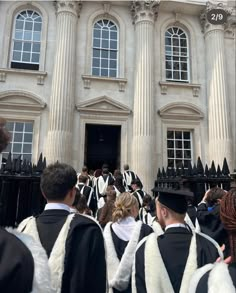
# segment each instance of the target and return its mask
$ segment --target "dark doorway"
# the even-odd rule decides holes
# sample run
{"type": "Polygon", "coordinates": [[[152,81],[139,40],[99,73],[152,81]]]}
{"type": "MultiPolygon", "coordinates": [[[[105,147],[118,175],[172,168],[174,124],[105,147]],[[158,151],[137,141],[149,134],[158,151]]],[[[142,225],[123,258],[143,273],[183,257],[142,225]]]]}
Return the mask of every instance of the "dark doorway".
{"type": "Polygon", "coordinates": [[[87,165],[90,170],[93,169],[93,170],[100,169],[104,163],[108,164],[110,171],[114,171],[115,169],[120,168],[120,144],[121,130],[121,126],[104,125],[90,124],[86,124],[85,135],[85,149],[84,164],[87,165]]]}

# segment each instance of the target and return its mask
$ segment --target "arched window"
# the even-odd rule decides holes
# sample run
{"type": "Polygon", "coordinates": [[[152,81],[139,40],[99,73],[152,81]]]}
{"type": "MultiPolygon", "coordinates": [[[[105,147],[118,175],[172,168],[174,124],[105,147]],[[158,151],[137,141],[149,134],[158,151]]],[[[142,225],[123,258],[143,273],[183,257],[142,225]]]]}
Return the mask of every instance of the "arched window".
{"type": "Polygon", "coordinates": [[[189,82],[189,56],[188,39],[186,34],[181,28],[175,27],[170,27],[165,33],[165,59],[166,67],[165,65],[166,73],[166,80],[169,81],[185,82],[189,82]]]}
{"type": "Polygon", "coordinates": [[[27,69],[34,70],[38,70],[39,68],[40,53],[41,39],[42,23],[42,19],[41,15],[37,12],[32,10],[24,10],[16,15],[13,28],[12,39],[12,47],[11,62],[10,64],[11,68],[27,69]]]}
{"type": "Polygon", "coordinates": [[[92,75],[98,76],[113,77],[117,77],[118,73],[118,29],[115,23],[110,20],[103,19],[98,21],[94,24],[93,31],[93,42],[92,65],[92,75]]]}

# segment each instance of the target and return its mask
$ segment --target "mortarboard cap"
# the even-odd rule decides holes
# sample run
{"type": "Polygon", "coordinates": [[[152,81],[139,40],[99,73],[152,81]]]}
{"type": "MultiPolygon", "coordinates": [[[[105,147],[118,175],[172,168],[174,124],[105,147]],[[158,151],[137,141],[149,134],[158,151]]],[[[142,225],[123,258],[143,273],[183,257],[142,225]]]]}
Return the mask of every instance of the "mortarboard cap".
{"type": "Polygon", "coordinates": [[[188,205],[187,199],[193,197],[193,193],[189,191],[178,189],[180,190],[166,189],[158,189],[157,191],[159,192],[158,201],[165,206],[170,209],[177,213],[184,214],[182,213],[186,213],[188,205]]]}

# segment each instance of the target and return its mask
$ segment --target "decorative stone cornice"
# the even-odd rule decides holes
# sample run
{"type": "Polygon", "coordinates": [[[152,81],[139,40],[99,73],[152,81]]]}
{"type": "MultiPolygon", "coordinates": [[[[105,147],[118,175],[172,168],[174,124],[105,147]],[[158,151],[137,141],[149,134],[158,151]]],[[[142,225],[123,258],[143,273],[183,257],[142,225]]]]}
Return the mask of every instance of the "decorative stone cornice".
{"type": "Polygon", "coordinates": [[[47,75],[47,72],[32,70],[18,69],[0,68],[0,82],[5,82],[7,77],[7,75],[17,75],[32,76],[36,76],[38,86],[39,85],[44,85],[44,80],[47,75]]]}
{"type": "MultiPolygon", "coordinates": [[[[211,25],[207,18],[207,13],[212,10],[224,10],[227,16],[227,17],[231,15],[233,10],[232,9],[232,8],[227,7],[222,3],[212,4],[214,3],[208,2],[207,3],[205,10],[202,11],[200,15],[200,21],[202,28],[202,32],[206,32],[211,26],[211,25]]],[[[211,27],[222,26],[222,28],[226,28],[228,22],[224,23],[226,24],[220,25],[214,25],[211,27]]]]}
{"type": "Polygon", "coordinates": [[[80,1],[72,1],[68,0],[70,1],[55,1],[54,3],[56,10],[57,15],[62,12],[66,12],[71,13],[76,16],[78,17],[80,16],[80,12],[82,8],[82,2],[80,1]]]}
{"type": "Polygon", "coordinates": [[[160,2],[156,0],[149,0],[145,1],[132,1],[131,8],[131,14],[133,21],[133,23],[137,23],[139,21],[146,20],[153,21],[153,22],[157,19],[159,8],[159,4],[160,2]]]}
{"type": "Polygon", "coordinates": [[[86,89],[90,89],[92,81],[103,82],[117,83],[119,88],[119,91],[124,93],[127,82],[127,79],[123,78],[118,78],[104,77],[88,75],[82,75],[82,78],[84,82],[84,88],[86,89]]]}

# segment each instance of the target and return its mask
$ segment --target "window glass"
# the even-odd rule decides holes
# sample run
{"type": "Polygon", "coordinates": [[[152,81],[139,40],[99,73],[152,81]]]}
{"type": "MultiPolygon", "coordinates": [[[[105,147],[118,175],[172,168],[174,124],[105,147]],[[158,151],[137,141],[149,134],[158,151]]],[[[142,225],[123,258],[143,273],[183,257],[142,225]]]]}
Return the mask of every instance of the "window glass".
{"type": "Polygon", "coordinates": [[[13,29],[12,49],[11,66],[13,68],[27,69],[38,70],[39,68],[39,63],[40,45],[42,26],[42,19],[38,12],[31,10],[26,10],[19,13],[16,17],[13,29]],[[36,53],[38,54],[31,54],[36,53]]]}
{"type": "Polygon", "coordinates": [[[92,53],[93,51],[92,58],[92,75],[112,77],[117,77],[118,67],[118,37],[117,26],[111,21],[107,19],[103,19],[98,21],[94,24],[93,31],[93,48],[92,53]]]}
{"type": "Polygon", "coordinates": [[[166,60],[165,64],[166,76],[166,80],[184,82],[189,82],[189,63],[188,65],[189,59],[189,53],[187,36],[185,32],[181,29],[177,27],[171,27],[166,31],[165,36],[165,58],[166,60]]]}
{"type": "Polygon", "coordinates": [[[192,135],[191,131],[173,130],[168,130],[167,133],[167,156],[168,166],[169,168],[173,168],[182,167],[182,163],[185,169],[186,168],[187,168],[190,161],[191,163],[192,159],[192,146],[191,148],[192,142],[192,135]]]}
{"type": "Polygon", "coordinates": [[[2,152],[3,156],[2,156],[5,160],[8,156],[8,153],[11,152],[13,156],[13,158],[17,159],[21,154],[21,158],[27,158],[27,160],[31,160],[32,154],[33,129],[33,123],[31,122],[8,121],[7,121],[6,126],[6,127],[10,133],[11,137],[11,140],[6,149],[2,152]]]}

